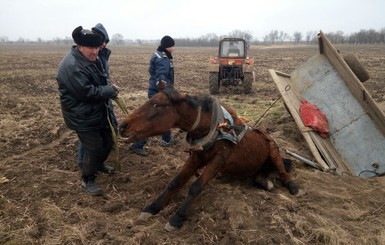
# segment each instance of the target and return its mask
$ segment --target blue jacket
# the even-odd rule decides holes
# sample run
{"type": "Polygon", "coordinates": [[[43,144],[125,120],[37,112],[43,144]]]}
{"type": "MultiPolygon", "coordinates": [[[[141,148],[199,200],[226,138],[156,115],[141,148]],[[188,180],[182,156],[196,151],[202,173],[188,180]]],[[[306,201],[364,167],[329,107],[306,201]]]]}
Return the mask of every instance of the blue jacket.
{"type": "Polygon", "coordinates": [[[109,78],[109,59],[111,52],[111,50],[107,48],[103,48],[101,49],[100,50],[98,56],[102,63],[104,70],[104,71],[109,78]]]}
{"type": "Polygon", "coordinates": [[[161,80],[165,82],[169,85],[174,85],[174,71],[173,58],[171,54],[165,49],[159,46],[155,53],[152,55],[149,66],[148,70],[150,75],[149,82],[148,97],[150,98],[159,92],[157,85],[157,83],[161,80]]]}

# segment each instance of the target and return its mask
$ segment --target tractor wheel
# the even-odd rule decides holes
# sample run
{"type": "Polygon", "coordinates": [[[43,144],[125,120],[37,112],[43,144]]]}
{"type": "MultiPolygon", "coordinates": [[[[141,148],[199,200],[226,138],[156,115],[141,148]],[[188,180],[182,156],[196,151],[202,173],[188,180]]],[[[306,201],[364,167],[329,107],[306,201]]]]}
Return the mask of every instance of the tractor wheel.
{"type": "Polygon", "coordinates": [[[219,94],[219,86],[218,73],[216,72],[210,72],[209,75],[209,88],[210,94],[215,95],[215,94],[219,94]]]}
{"type": "Polygon", "coordinates": [[[369,79],[369,75],[368,73],[358,60],[357,60],[355,56],[351,54],[346,54],[348,55],[344,55],[343,57],[345,61],[360,81],[363,82],[367,81],[369,79]]]}
{"type": "Polygon", "coordinates": [[[243,91],[246,94],[248,94],[252,92],[253,75],[253,73],[245,73],[244,75],[244,79],[242,83],[243,91]]]}

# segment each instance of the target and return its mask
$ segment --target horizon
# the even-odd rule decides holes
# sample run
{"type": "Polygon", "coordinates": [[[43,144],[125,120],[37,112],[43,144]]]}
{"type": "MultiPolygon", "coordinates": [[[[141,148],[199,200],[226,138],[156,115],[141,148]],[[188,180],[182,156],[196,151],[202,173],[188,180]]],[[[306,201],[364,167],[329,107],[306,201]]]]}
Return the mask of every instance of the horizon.
{"type": "Polygon", "coordinates": [[[200,0],[190,1],[170,0],[166,2],[159,2],[155,0],[145,0],[138,2],[128,2],[124,0],[112,0],[107,3],[99,0],[84,0],[80,2],[73,0],[0,0],[2,7],[0,11],[0,20],[2,24],[0,31],[0,37],[6,37],[11,41],[16,41],[20,38],[33,41],[38,39],[47,40],[71,37],[72,30],[80,25],[89,30],[98,23],[103,23],[110,37],[119,33],[127,40],[158,40],[165,35],[169,35],[175,38],[197,38],[212,33],[221,36],[226,35],[234,30],[247,31],[251,33],[254,38],[260,40],[272,30],[282,31],[290,35],[296,32],[300,32],[304,35],[308,32],[317,32],[321,30],[326,33],[341,31],[348,35],[361,30],[373,29],[377,31],[385,26],[385,16],[382,12],[385,8],[385,1],[379,0],[362,1],[358,0],[326,0],[319,2],[311,2],[304,0],[274,0],[270,1],[252,0],[245,0],[239,3],[228,0],[218,0],[208,1],[200,0]]]}

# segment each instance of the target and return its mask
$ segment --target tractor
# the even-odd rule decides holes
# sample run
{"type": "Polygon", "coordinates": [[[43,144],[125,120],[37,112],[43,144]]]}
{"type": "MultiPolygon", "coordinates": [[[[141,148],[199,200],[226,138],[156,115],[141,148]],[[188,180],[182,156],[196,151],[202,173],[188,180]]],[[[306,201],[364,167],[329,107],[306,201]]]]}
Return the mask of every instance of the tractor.
{"type": "Polygon", "coordinates": [[[252,92],[252,84],[254,80],[254,59],[247,56],[247,52],[248,46],[246,41],[242,38],[224,38],[219,43],[219,51],[217,56],[209,59],[209,91],[211,95],[219,94],[220,86],[241,86],[243,93],[248,94],[252,92]]]}

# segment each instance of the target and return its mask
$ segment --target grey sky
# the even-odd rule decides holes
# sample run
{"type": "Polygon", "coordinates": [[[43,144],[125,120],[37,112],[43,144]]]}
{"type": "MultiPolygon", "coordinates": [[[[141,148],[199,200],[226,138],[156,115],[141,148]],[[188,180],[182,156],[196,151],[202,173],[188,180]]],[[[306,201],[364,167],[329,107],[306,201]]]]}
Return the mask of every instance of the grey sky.
{"type": "Polygon", "coordinates": [[[81,24],[84,28],[89,29],[99,22],[105,26],[110,36],[119,33],[126,39],[159,39],[164,35],[169,35],[176,38],[187,37],[195,38],[210,33],[224,35],[234,30],[247,31],[260,40],[272,30],[284,31],[290,35],[299,30],[303,35],[310,31],[318,31],[331,32],[342,31],[346,34],[371,29],[378,31],[385,26],[385,0],[324,0],[320,1],[302,0],[192,0],[110,0],[106,1],[94,0],[0,0],[0,37],[6,37],[10,40],[15,41],[22,38],[34,41],[38,38],[45,40],[70,37],[73,29],[81,24]]]}

